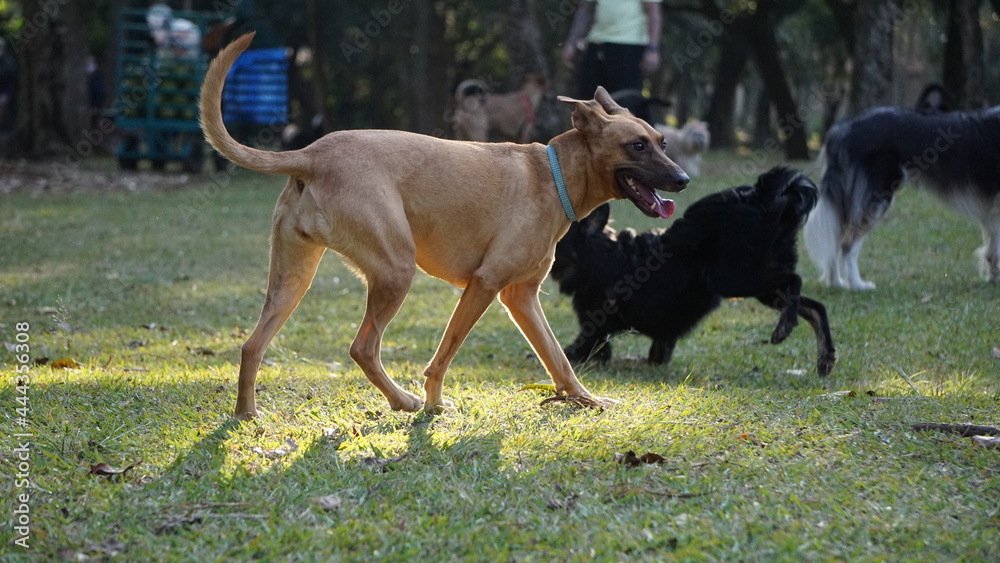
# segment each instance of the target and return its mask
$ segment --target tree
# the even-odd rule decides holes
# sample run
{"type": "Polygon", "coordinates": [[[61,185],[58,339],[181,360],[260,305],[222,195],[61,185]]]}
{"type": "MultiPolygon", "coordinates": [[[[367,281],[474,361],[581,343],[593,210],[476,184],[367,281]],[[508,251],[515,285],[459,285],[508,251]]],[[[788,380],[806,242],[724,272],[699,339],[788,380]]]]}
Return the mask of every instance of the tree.
{"type": "Polygon", "coordinates": [[[86,151],[77,146],[89,127],[89,112],[86,70],[86,61],[88,53],[87,30],[83,2],[60,3],[43,0],[26,0],[23,4],[23,24],[18,42],[12,46],[17,53],[21,70],[19,102],[19,113],[12,150],[21,156],[34,157],[57,155],[75,157],[88,156],[93,147],[86,151]]]}
{"type": "MultiPolygon", "coordinates": [[[[695,3],[664,3],[665,9],[697,12],[710,21],[725,23],[727,27],[726,31],[742,38],[748,47],[763,80],[767,94],[778,115],[778,134],[784,145],[786,157],[791,160],[805,160],[809,158],[805,123],[797,114],[797,107],[781,59],[781,50],[775,31],[779,21],[800,7],[802,3],[779,0],[759,0],[754,3],[734,5],[732,9],[718,5],[714,0],[701,0],[695,3]]],[[[724,82],[729,77],[716,74],[717,81],[720,77],[724,80],[722,86],[725,90],[735,87],[724,82]]],[[[722,117],[716,114],[715,118],[718,122],[722,117]]]]}
{"type": "Polygon", "coordinates": [[[951,94],[957,110],[984,107],[986,98],[985,91],[985,69],[982,31],[979,20],[980,0],[951,0],[948,4],[947,37],[945,47],[942,81],[951,94]]]}
{"type": "MultiPolygon", "coordinates": [[[[853,70],[847,111],[854,116],[866,109],[877,106],[890,105],[893,101],[891,95],[893,55],[893,41],[895,20],[901,12],[896,0],[867,0],[857,2],[851,25],[853,29],[852,54],[853,70]]],[[[837,4],[839,0],[829,0],[837,4]]]]}

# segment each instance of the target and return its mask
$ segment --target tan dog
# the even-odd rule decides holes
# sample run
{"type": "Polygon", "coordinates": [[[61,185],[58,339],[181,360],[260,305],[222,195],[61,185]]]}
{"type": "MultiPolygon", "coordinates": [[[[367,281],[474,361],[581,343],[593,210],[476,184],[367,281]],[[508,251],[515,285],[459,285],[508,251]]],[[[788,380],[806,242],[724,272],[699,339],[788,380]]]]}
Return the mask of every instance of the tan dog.
{"type": "Polygon", "coordinates": [[[659,197],[653,190],[681,191],[689,179],[661,150],[662,136],[616,104],[602,88],[591,101],[561,100],[574,106],[574,128],[550,141],[562,163],[570,212],[563,209],[545,146],[450,141],[401,131],[342,131],[329,134],[303,149],[285,152],[262,151],[239,144],[226,131],[220,112],[221,91],[228,69],[254,37],[249,33],[225,48],[211,64],[201,94],[201,123],[207,139],[217,150],[238,165],[263,172],[290,176],[274,211],[268,291],[258,324],[242,349],[235,415],[241,418],[256,416],[255,379],[266,347],[303,297],[327,247],[339,253],[367,283],[367,309],[349,353],[372,383],[384,394],[393,410],[440,410],[450,404],[442,398],[443,376],[470,330],[497,295],[552,377],[557,392],[598,400],[579,382],[543,314],[537,294],[553,260],[555,244],[570,226],[569,212],[584,216],[605,201],[627,197],[648,215],[668,217],[674,204],[659,197]],[[464,290],[437,350],[425,372],[425,399],[401,389],[384,370],[380,356],[381,336],[406,297],[417,267],[464,290]]]}
{"type": "Polygon", "coordinates": [[[707,123],[700,121],[691,121],[679,129],[663,124],[657,124],[654,128],[663,135],[666,144],[665,151],[668,157],[675,161],[690,177],[700,176],[700,168],[703,154],[708,151],[710,144],[710,138],[707,123]]]}
{"type": "Polygon", "coordinates": [[[546,83],[540,75],[533,73],[527,75],[524,85],[516,92],[505,94],[489,94],[487,85],[480,80],[472,79],[462,81],[456,89],[455,96],[456,105],[451,121],[457,139],[472,141],[488,141],[489,131],[494,131],[506,140],[522,143],[531,142],[536,119],[536,112],[544,96],[546,83]]]}

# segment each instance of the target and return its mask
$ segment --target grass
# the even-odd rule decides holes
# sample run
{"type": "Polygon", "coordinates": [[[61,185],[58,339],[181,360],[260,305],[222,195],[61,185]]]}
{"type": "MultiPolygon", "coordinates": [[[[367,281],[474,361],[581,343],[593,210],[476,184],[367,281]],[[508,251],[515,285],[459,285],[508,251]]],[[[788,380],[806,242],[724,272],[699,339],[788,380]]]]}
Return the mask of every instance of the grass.
{"type": "MultiPolygon", "coordinates": [[[[0,203],[0,341],[14,345],[26,321],[31,360],[72,358],[78,369],[33,366],[27,389],[15,388],[16,356],[0,349],[0,432],[11,446],[2,449],[0,556],[7,560],[104,558],[115,560],[646,560],[996,560],[1000,555],[1000,482],[996,451],[974,448],[967,438],[908,430],[917,421],[997,423],[1000,415],[998,288],[978,280],[971,251],[980,244],[978,227],[922,194],[908,189],[865,247],[861,272],[880,287],[863,293],[825,289],[815,284],[812,265],[803,257],[804,292],[827,303],[840,360],[829,379],[816,377],[814,336],[803,325],[780,347],[765,344],[777,317],[750,300],[727,303],[679,346],[669,369],[641,364],[648,342],[639,336],[620,336],[612,364],[580,370],[591,391],[619,399],[619,406],[602,412],[561,405],[538,406],[545,393],[522,388],[547,377],[499,305],[492,306],[455,359],[444,388],[458,411],[437,417],[393,412],[347,356],[362,310],[364,285],[328,255],[308,297],[271,346],[260,380],[261,419],[238,426],[231,421],[239,347],[256,320],[266,276],[269,219],[282,179],[242,174],[223,190],[204,184],[167,192],[1,196],[0,203]],[[29,550],[15,544],[20,494],[29,494],[29,550]],[[632,468],[615,462],[616,452],[659,453],[666,462],[632,468]],[[117,478],[87,475],[97,463],[135,468],[117,478]],[[31,433],[27,466],[19,466],[16,433],[31,433]],[[17,423],[20,396],[28,399],[27,425],[17,423]],[[16,474],[27,467],[32,488],[19,487],[16,474]]],[[[451,286],[421,275],[385,338],[387,368],[406,387],[416,392],[458,294],[451,286]]],[[[703,194],[749,180],[762,169],[746,158],[719,153],[706,164],[706,174],[678,199],[679,212],[703,194]]],[[[577,326],[568,303],[548,281],[542,304],[561,342],[573,338],[577,326]]],[[[664,227],[618,202],[612,211],[618,227],[664,227]]]]}

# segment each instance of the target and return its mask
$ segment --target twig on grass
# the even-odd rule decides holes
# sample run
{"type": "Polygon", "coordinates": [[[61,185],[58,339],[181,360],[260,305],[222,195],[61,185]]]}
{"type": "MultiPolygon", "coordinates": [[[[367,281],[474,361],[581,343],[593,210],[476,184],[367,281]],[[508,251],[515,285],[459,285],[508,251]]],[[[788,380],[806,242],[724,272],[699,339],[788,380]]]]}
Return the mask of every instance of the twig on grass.
{"type": "Polygon", "coordinates": [[[911,428],[915,431],[936,431],[956,433],[963,437],[982,436],[1000,436],[1000,428],[989,426],[985,426],[965,424],[937,423],[929,422],[912,423],[911,428]]]}

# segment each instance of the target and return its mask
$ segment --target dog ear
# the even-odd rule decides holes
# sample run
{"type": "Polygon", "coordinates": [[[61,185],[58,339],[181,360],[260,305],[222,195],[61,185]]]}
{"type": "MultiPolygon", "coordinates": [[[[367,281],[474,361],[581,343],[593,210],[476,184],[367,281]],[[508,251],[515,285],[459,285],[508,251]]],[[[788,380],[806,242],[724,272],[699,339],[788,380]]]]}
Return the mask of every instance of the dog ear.
{"type": "Polygon", "coordinates": [[[580,100],[563,96],[559,96],[557,99],[562,102],[573,106],[574,110],[571,117],[574,128],[588,135],[597,135],[609,121],[609,116],[606,112],[596,100],[580,100]]]}
{"type": "Polygon", "coordinates": [[[627,109],[618,104],[607,91],[604,87],[598,86],[594,96],[594,100],[599,103],[603,110],[610,115],[614,115],[622,113],[629,113],[627,109]]]}

